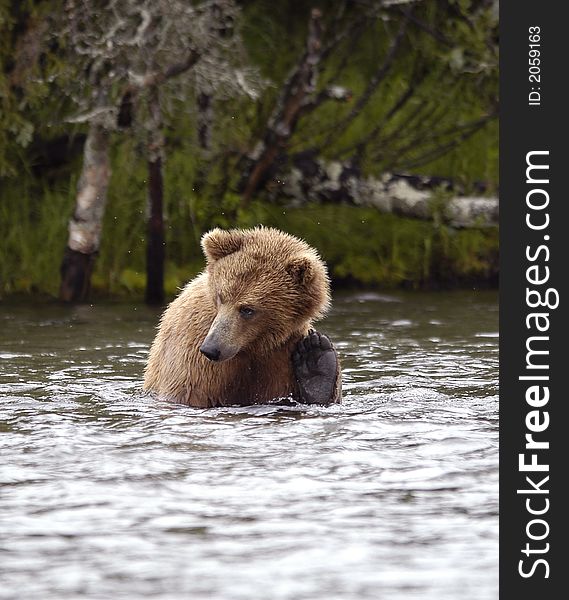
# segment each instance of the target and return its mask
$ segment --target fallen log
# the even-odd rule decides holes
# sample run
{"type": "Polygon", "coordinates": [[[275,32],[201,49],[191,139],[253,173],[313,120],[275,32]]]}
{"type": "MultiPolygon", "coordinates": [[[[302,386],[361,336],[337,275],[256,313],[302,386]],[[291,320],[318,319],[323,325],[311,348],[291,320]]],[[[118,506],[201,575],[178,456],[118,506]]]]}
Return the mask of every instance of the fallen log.
{"type": "Polygon", "coordinates": [[[499,201],[497,197],[483,197],[484,186],[479,185],[474,196],[463,195],[450,180],[445,179],[391,174],[385,174],[380,177],[364,176],[349,163],[337,161],[326,161],[305,155],[294,156],[289,170],[273,175],[272,183],[266,186],[273,199],[286,197],[292,206],[301,206],[309,202],[349,203],[358,206],[373,207],[382,212],[418,219],[438,221],[457,228],[488,227],[497,226],[499,217],[499,201]]]}

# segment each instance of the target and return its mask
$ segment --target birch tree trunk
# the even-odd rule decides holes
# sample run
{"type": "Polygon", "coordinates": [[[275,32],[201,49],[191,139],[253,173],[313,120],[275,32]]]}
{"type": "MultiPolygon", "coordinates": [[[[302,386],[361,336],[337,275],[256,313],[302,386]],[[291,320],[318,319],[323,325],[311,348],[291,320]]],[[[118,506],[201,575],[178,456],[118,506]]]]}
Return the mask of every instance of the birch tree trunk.
{"type": "Polygon", "coordinates": [[[110,133],[104,126],[97,122],[91,122],[85,144],[82,170],[78,184],[75,209],[69,224],[69,236],[61,266],[60,299],[67,302],[82,302],[87,300],[90,292],[92,271],[100,245],[103,219],[107,196],[107,190],[111,174],[109,155],[110,133]]]}
{"type": "Polygon", "coordinates": [[[158,88],[154,85],[149,91],[149,122],[150,128],[148,146],[148,200],[149,214],[147,231],[146,283],[145,300],[147,304],[162,304],[165,298],[164,291],[164,274],[165,244],[163,206],[163,176],[162,171],[164,139],[162,129],[162,118],[158,88]]]}

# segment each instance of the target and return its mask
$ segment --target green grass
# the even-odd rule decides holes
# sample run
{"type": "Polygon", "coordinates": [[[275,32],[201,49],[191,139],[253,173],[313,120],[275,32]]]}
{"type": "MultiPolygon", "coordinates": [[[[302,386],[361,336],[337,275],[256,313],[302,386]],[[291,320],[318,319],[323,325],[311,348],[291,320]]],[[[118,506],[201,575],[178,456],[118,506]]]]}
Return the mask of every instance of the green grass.
{"type": "Polygon", "coordinates": [[[53,295],[57,294],[59,283],[59,266],[66,242],[67,230],[67,223],[74,198],[73,189],[35,189],[30,185],[22,184],[4,187],[0,204],[0,295],[18,292],[34,293],[41,292],[53,295]]]}
{"type": "MultiPolygon", "coordinates": [[[[165,173],[166,188],[167,236],[166,291],[171,297],[181,285],[201,270],[204,264],[199,243],[201,234],[214,225],[247,227],[262,224],[276,227],[303,238],[317,248],[328,264],[335,285],[361,285],[391,288],[403,286],[414,288],[495,283],[498,270],[498,232],[496,228],[457,230],[429,222],[382,214],[371,208],[361,208],[343,205],[314,205],[293,209],[255,201],[246,211],[236,210],[236,197],[232,194],[214,206],[192,192],[186,192],[184,160],[168,161],[165,173]]],[[[41,293],[55,296],[58,290],[60,261],[67,237],[67,221],[73,207],[75,182],[73,178],[65,188],[34,190],[25,185],[9,188],[0,206],[0,294],[41,293]]],[[[127,158],[131,153],[117,152],[106,212],[101,248],[93,278],[94,293],[109,296],[142,296],[145,283],[145,165],[127,158]]]]}
{"type": "Polygon", "coordinates": [[[384,288],[450,286],[493,281],[497,274],[498,232],[495,228],[483,229],[454,230],[445,226],[436,227],[433,223],[383,214],[372,208],[361,208],[344,205],[323,205],[291,209],[255,203],[247,213],[239,216],[239,225],[250,226],[260,223],[277,227],[305,239],[319,251],[328,264],[332,278],[338,285],[347,284],[371,285],[384,288]]]}

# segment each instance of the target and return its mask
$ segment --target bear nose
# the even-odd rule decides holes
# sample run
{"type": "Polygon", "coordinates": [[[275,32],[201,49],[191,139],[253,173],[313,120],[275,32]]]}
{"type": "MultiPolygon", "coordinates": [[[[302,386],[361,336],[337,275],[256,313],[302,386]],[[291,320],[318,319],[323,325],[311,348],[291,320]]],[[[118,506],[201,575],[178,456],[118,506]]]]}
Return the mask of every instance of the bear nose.
{"type": "Polygon", "coordinates": [[[209,360],[214,361],[218,361],[221,353],[219,348],[211,347],[204,343],[200,348],[200,352],[206,356],[209,360]]]}

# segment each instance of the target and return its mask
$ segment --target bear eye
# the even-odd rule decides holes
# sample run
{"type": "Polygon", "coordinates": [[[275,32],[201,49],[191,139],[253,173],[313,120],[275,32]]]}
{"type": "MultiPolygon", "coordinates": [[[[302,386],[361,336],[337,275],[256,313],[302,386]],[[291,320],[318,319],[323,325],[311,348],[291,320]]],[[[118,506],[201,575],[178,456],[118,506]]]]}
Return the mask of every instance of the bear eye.
{"type": "Polygon", "coordinates": [[[245,306],[241,306],[243,307],[240,307],[239,312],[243,317],[248,318],[252,317],[254,315],[255,311],[253,308],[245,306]]]}

